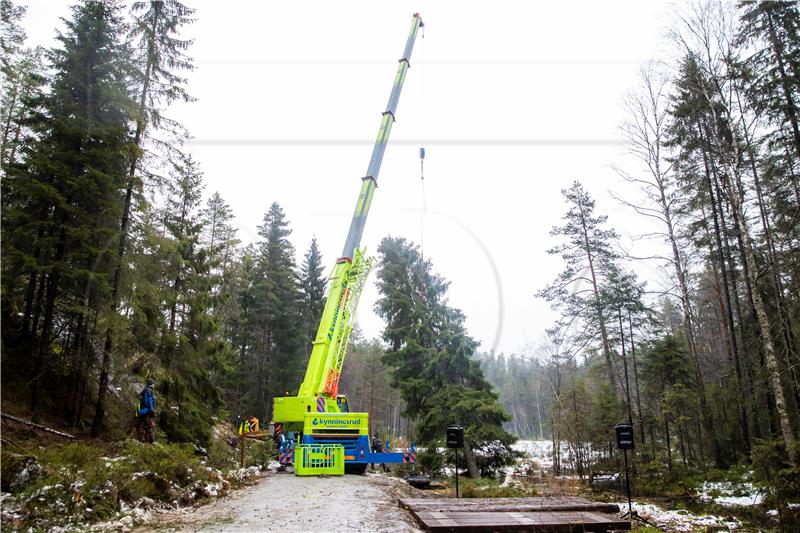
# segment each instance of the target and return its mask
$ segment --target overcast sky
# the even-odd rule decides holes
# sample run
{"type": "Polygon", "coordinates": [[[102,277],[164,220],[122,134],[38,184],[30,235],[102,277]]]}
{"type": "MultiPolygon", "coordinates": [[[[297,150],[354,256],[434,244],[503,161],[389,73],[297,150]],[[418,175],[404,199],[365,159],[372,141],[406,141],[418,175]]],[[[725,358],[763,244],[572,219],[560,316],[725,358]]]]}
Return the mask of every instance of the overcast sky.
{"type": "MultiPolygon", "coordinates": [[[[189,149],[204,170],[207,196],[218,190],[234,210],[241,240],[252,243],[265,211],[274,200],[282,205],[291,224],[299,264],[313,236],[317,236],[329,267],[341,252],[356,199],[414,12],[420,11],[426,26],[423,38],[417,40],[362,243],[375,255],[380,238],[389,235],[422,241],[422,192],[418,154],[420,145],[426,147],[425,180],[424,254],[450,282],[450,303],[466,313],[468,330],[488,350],[517,352],[536,342],[555,317],[548,304],[534,297],[561,269],[560,260],[545,253],[555,242],[547,234],[566,209],[559,191],[580,179],[629,247],[632,236],[647,229],[647,223],[616,203],[608,193],[631,194],[609,165],[624,163],[617,127],[623,119],[622,96],[637,84],[640,67],[649,60],[664,57],[665,23],[671,16],[669,3],[635,1],[581,2],[251,2],[186,0],[196,11],[197,20],[185,33],[196,40],[190,52],[199,68],[189,75],[189,90],[199,101],[174,107],[168,114],[183,123],[194,137],[189,149]]],[[[30,44],[50,45],[60,16],[67,16],[69,2],[31,0],[25,24],[30,44]]],[[[384,325],[372,309],[377,296],[374,272],[359,309],[359,322],[367,336],[379,335],[384,325]]],[[[637,264],[640,275],[654,283],[658,277],[658,263],[637,264]]]]}

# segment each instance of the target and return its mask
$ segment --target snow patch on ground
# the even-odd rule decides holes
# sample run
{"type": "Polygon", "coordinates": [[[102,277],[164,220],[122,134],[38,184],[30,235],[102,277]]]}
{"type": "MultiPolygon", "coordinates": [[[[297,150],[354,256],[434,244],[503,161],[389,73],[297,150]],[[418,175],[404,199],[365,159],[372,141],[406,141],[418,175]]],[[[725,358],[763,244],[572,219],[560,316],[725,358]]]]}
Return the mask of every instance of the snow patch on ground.
{"type": "Polygon", "coordinates": [[[765,496],[762,491],[749,482],[732,483],[730,482],[710,482],[706,481],[701,486],[699,492],[699,496],[702,501],[713,502],[723,506],[733,507],[734,506],[752,506],[761,504],[765,496]]]}
{"type": "MultiPolygon", "coordinates": [[[[701,528],[706,528],[710,526],[724,527],[731,531],[741,528],[742,524],[738,520],[714,515],[697,515],[685,510],[665,510],[653,504],[633,501],[632,504],[633,510],[643,518],[650,522],[660,529],[672,532],[694,532],[701,528]]],[[[627,512],[628,506],[627,501],[617,502],[623,512],[627,512]]]]}
{"type": "Polygon", "coordinates": [[[241,482],[251,477],[259,475],[261,470],[260,466],[253,466],[245,468],[241,468],[236,471],[232,473],[232,477],[241,482]]]}

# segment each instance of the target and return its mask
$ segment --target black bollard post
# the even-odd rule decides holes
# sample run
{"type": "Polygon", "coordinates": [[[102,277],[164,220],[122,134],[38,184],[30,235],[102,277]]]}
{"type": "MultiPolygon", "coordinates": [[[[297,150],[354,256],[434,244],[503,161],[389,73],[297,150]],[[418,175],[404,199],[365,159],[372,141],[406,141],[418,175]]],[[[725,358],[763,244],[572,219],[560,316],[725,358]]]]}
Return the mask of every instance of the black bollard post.
{"type": "Polygon", "coordinates": [[[631,495],[629,477],[629,468],[627,454],[627,449],[623,449],[624,455],[624,461],[626,477],[626,492],[628,501],[628,505],[629,509],[628,511],[629,521],[632,521],[632,515],[633,517],[632,508],[631,495]]]}
{"type": "Polygon", "coordinates": [[[454,449],[455,453],[455,466],[456,486],[456,498],[459,498],[459,491],[458,472],[458,448],[454,449]]]}

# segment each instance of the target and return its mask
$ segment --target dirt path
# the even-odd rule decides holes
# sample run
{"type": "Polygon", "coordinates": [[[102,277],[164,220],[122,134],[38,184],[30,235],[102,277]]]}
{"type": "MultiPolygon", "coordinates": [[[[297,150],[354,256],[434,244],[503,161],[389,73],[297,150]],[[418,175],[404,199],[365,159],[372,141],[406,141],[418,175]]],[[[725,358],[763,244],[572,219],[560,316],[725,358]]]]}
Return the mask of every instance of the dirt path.
{"type": "Polygon", "coordinates": [[[321,478],[313,477],[301,478],[287,472],[268,475],[255,486],[239,491],[212,504],[197,508],[163,514],[140,531],[212,532],[295,531],[368,531],[415,532],[420,531],[409,514],[397,506],[396,499],[406,487],[402,481],[376,474],[321,478]]]}

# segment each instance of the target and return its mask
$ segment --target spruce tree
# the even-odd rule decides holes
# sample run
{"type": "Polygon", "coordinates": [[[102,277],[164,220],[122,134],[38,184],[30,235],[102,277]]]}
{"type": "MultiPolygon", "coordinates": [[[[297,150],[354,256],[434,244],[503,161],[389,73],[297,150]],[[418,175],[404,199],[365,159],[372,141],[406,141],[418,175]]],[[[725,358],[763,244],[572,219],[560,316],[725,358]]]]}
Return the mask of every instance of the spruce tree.
{"type": "Polygon", "coordinates": [[[158,349],[161,365],[157,388],[161,394],[160,424],[172,440],[206,443],[210,435],[212,418],[222,407],[222,385],[232,353],[229,345],[222,336],[219,324],[211,312],[212,299],[211,250],[202,245],[203,223],[200,206],[203,187],[202,176],[196,164],[189,156],[179,165],[175,165],[169,197],[164,212],[164,226],[169,237],[162,257],[163,279],[168,285],[163,299],[167,320],[158,349]]]}
{"type": "Polygon", "coordinates": [[[268,418],[273,396],[296,390],[301,380],[306,361],[302,322],[300,314],[301,294],[296,271],[294,248],[288,238],[291,233],[288,222],[280,205],[274,202],[265,215],[263,223],[259,228],[260,238],[257,262],[257,278],[254,284],[254,310],[253,314],[256,338],[254,343],[255,377],[255,402],[251,407],[263,420],[268,418]]]}
{"type": "Polygon", "coordinates": [[[255,346],[258,330],[258,304],[262,295],[256,292],[259,273],[257,260],[258,254],[256,246],[251,244],[243,249],[229,270],[229,278],[227,283],[231,297],[227,303],[229,309],[223,315],[217,314],[223,321],[223,328],[225,336],[236,353],[228,379],[223,384],[229,408],[233,416],[244,416],[246,407],[252,413],[257,413],[254,409],[256,362],[255,346]]]}
{"type": "MultiPolygon", "coordinates": [[[[66,31],[58,36],[59,47],[49,53],[54,74],[49,93],[43,104],[42,120],[37,121],[36,141],[25,147],[25,166],[17,169],[7,178],[16,197],[14,210],[5,214],[4,231],[9,230],[16,240],[5,251],[10,264],[6,267],[30,277],[40,273],[38,284],[42,288],[40,329],[33,380],[31,408],[34,418],[38,416],[46,373],[50,370],[53,324],[64,311],[59,304],[72,300],[83,302],[72,318],[85,323],[89,305],[98,310],[108,299],[109,288],[108,269],[116,254],[106,244],[118,234],[113,220],[121,215],[120,190],[123,184],[124,168],[132,147],[128,133],[131,106],[126,83],[125,51],[120,39],[124,28],[117,6],[108,2],[88,1],[72,8],[72,19],[65,21],[66,31]]],[[[101,313],[102,320],[110,319],[105,313],[101,313]]]]}
{"type": "Polygon", "coordinates": [[[667,455],[669,475],[674,475],[674,462],[672,454],[672,441],[676,436],[683,435],[680,424],[680,420],[684,415],[687,391],[691,387],[690,372],[690,365],[685,348],[679,340],[670,334],[658,340],[646,351],[643,363],[645,382],[649,395],[653,399],[654,409],[653,416],[660,420],[664,431],[664,445],[667,455]]]}
{"type": "Polygon", "coordinates": [[[208,200],[205,208],[201,213],[203,221],[203,228],[202,243],[210,255],[210,262],[222,271],[226,269],[233,258],[234,253],[239,241],[236,237],[237,230],[233,224],[234,215],[232,210],[222,197],[219,192],[215,192],[208,200]]]}
{"type": "Polygon", "coordinates": [[[326,281],[324,277],[324,267],[322,261],[322,256],[318,246],[316,238],[313,238],[308,250],[305,255],[300,273],[300,284],[302,291],[302,312],[305,325],[305,336],[309,354],[316,336],[325,303],[325,295],[326,281]]]}
{"type": "MultiPolygon", "coordinates": [[[[26,35],[20,24],[26,12],[24,7],[14,5],[10,0],[1,0],[0,5],[0,73],[2,77],[0,96],[0,196],[2,202],[0,225],[5,228],[15,227],[14,218],[23,213],[33,214],[30,205],[31,197],[26,188],[24,160],[20,160],[21,153],[34,142],[34,119],[41,114],[43,101],[42,87],[45,82],[43,60],[44,50],[38,47],[32,50],[24,47],[26,35]],[[15,190],[14,183],[21,184],[21,190],[15,190]]],[[[40,278],[39,272],[28,263],[20,262],[14,270],[4,269],[2,279],[2,316],[4,337],[9,339],[12,329],[18,340],[27,344],[30,340],[29,329],[33,311],[34,297],[40,278]],[[20,283],[20,275],[28,278],[20,283]]],[[[28,240],[30,235],[17,235],[5,231],[1,243],[3,256],[7,259],[14,249],[29,249],[32,257],[39,257],[39,248],[28,240]]]]}
{"type": "Polygon", "coordinates": [[[237,230],[233,223],[234,216],[231,208],[217,191],[208,200],[205,207],[200,214],[203,228],[200,243],[205,253],[208,268],[209,304],[208,311],[222,331],[227,339],[231,340],[231,328],[240,323],[242,310],[239,300],[243,280],[241,266],[237,261],[237,247],[240,242],[236,236],[237,230]]]}
{"type": "Polygon", "coordinates": [[[479,344],[466,333],[463,313],[447,305],[446,294],[447,282],[431,272],[432,263],[422,259],[417,247],[402,239],[385,238],[379,246],[380,264],[378,283],[381,297],[376,304],[377,312],[387,322],[383,339],[390,345],[384,360],[393,368],[393,384],[398,386],[406,403],[406,414],[416,419],[417,438],[424,446],[434,446],[442,441],[445,427],[456,422],[465,428],[465,453],[470,477],[493,473],[501,466],[512,461],[514,454],[509,445],[516,439],[502,428],[509,419],[474,355],[479,344]]]}
{"type": "MultiPolygon", "coordinates": [[[[161,116],[161,108],[178,99],[185,101],[191,100],[183,86],[186,80],[174,72],[193,69],[191,60],[184,53],[191,42],[175,37],[180,27],[191,22],[192,10],[175,0],[154,0],[150,2],[135,2],[132,7],[135,23],[129,35],[135,66],[132,70],[138,103],[133,110],[136,123],[135,131],[132,139],[135,149],[131,150],[122,211],[119,222],[117,257],[112,274],[110,311],[113,315],[117,313],[122,272],[129,236],[133,204],[133,193],[138,184],[137,173],[142,167],[141,162],[147,137],[148,125],[166,130],[173,135],[181,130],[178,124],[161,116]]],[[[114,341],[114,330],[110,325],[106,331],[101,367],[101,373],[93,434],[97,436],[104,422],[104,403],[114,341]]],[[[168,161],[176,157],[171,142],[158,142],[168,161]]]]}

